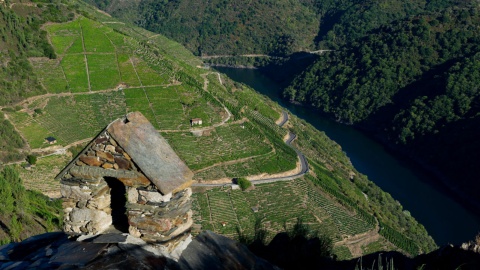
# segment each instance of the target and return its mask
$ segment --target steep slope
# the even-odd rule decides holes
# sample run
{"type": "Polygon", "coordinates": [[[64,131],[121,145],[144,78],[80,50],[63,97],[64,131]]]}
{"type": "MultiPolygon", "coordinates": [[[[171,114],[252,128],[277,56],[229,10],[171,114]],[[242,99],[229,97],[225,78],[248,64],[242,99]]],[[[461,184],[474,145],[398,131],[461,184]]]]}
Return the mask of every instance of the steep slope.
{"type": "Polygon", "coordinates": [[[313,42],[317,33],[319,18],[312,1],[252,1],[248,2],[220,1],[216,0],[207,2],[191,1],[118,1],[85,1],[96,5],[100,8],[119,18],[154,32],[161,33],[183,44],[196,55],[229,54],[260,54],[264,53],[281,54],[312,48],[313,42]]]}
{"type": "MultiPolygon", "coordinates": [[[[227,192],[217,196],[219,206],[225,206],[220,199],[230,199],[226,205],[233,210],[242,210],[225,233],[231,237],[238,237],[234,222],[248,224],[239,233],[252,234],[249,224],[265,210],[273,233],[282,230],[282,224],[290,225],[303,213],[317,227],[332,231],[332,236],[343,252],[342,241],[365,233],[378,237],[380,246],[413,254],[427,252],[435,247],[434,241],[414,218],[405,214],[399,204],[354,169],[340,147],[311,126],[292,115],[284,129],[275,124],[283,113],[281,107],[244,85],[234,82],[220,74],[202,68],[202,63],[182,46],[160,35],[135,27],[131,27],[82,2],[71,2],[76,12],[70,21],[61,23],[48,23],[43,25],[55,57],[30,57],[28,63],[41,84],[43,95],[33,96],[4,108],[5,116],[28,143],[25,149],[39,155],[60,154],[69,146],[87,142],[113,120],[131,111],[141,111],[194,172],[198,182],[223,181],[238,177],[267,178],[278,173],[291,174],[297,167],[297,154],[282,140],[290,131],[298,135],[294,143],[305,155],[311,165],[309,174],[303,178],[285,183],[268,183],[257,190],[264,193],[264,199],[258,201],[254,192],[239,195],[239,207],[234,208],[227,192]],[[252,200],[263,205],[259,214],[252,213],[242,196],[250,196],[252,200]],[[51,145],[44,142],[44,137],[55,137],[57,142],[51,145]],[[201,126],[192,126],[195,118],[202,118],[201,126]],[[263,202],[274,197],[276,204],[263,202]],[[277,215],[288,212],[287,219],[277,215]],[[284,184],[292,188],[283,188],[284,184]]],[[[27,180],[32,188],[39,177],[32,173],[27,180]]],[[[218,229],[217,221],[210,221],[210,225],[218,229]]],[[[204,216],[206,210],[195,214],[204,216]]]]}
{"type": "Polygon", "coordinates": [[[5,167],[0,173],[0,207],[0,244],[5,244],[11,241],[18,241],[37,234],[52,231],[61,230],[62,219],[61,200],[52,200],[40,193],[35,191],[25,190],[22,181],[19,177],[18,173],[13,167],[5,167]]]}
{"type": "Polygon", "coordinates": [[[378,133],[383,139],[399,148],[404,148],[408,154],[434,167],[452,180],[449,184],[474,198],[480,189],[476,180],[475,161],[478,146],[476,140],[468,139],[480,135],[473,123],[478,122],[478,105],[479,93],[476,87],[480,81],[478,74],[478,55],[480,51],[478,35],[480,20],[478,7],[473,5],[460,8],[449,8],[440,13],[428,13],[397,22],[389,26],[384,26],[372,32],[366,37],[348,44],[348,49],[327,54],[318,60],[299,76],[284,92],[286,98],[312,105],[331,115],[340,121],[365,127],[378,133]]]}

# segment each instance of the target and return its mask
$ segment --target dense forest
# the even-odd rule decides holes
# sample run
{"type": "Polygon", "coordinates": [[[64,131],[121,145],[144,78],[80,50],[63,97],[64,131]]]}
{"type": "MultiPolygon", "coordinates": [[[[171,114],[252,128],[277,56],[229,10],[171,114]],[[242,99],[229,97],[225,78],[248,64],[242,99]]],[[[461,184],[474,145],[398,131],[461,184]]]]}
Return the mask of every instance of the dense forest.
{"type": "Polygon", "coordinates": [[[373,130],[382,138],[416,158],[434,167],[453,180],[450,184],[456,188],[459,187],[474,198],[479,189],[474,168],[478,160],[478,143],[474,138],[480,135],[478,127],[480,98],[478,86],[480,79],[479,73],[480,43],[478,32],[480,24],[480,15],[478,7],[463,2],[464,6],[455,6],[433,12],[428,11],[380,27],[369,32],[366,36],[347,43],[343,49],[326,54],[299,75],[284,92],[286,98],[314,106],[331,115],[337,120],[373,130]]]}
{"type": "Polygon", "coordinates": [[[132,1],[104,0],[86,0],[118,18],[128,21],[148,30],[160,33],[181,43],[197,55],[230,54],[268,54],[281,55],[288,54],[294,51],[313,49],[320,21],[320,16],[317,11],[313,0],[292,1],[278,0],[251,1],[245,2],[217,0],[209,1],[196,1],[192,0],[178,1],[156,1],[152,0],[132,1]]]}
{"type": "Polygon", "coordinates": [[[276,0],[251,1],[240,4],[234,1],[221,0],[205,1],[180,0],[174,1],[155,1],[151,0],[131,1],[109,0],[84,0],[115,16],[154,32],[161,33],[181,43],[197,55],[230,55],[253,54],[287,55],[293,52],[321,49],[338,49],[348,42],[364,36],[371,30],[399,19],[418,14],[426,10],[440,10],[454,4],[455,0],[363,1],[341,0],[330,0],[323,1],[305,0],[298,1],[276,0]]]}

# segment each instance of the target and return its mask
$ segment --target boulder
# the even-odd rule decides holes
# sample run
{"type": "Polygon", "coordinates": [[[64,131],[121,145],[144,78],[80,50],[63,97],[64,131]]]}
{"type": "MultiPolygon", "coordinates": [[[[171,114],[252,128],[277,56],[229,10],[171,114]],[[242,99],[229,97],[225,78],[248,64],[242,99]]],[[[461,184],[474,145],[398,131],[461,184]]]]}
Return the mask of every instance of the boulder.
{"type": "Polygon", "coordinates": [[[140,195],[144,201],[158,203],[162,202],[166,202],[170,201],[171,197],[172,197],[172,193],[171,193],[164,195],[155,190],[154,191],[138,190],[138,191],[140,195]]]}
{"type": "Polygon", "coordinates": [[[107,169],[111,169],[115,166],[111,163],[107,163],[109,162],[105,163],[102,165],[102,168],[107,169]]]}
{"type": "Polygon", "coordinates": [[[105,151],[108,152],[112,153],[116,153],[116,147],[112,145],[106,145],[105,147],[105,151]]]}
{"type": "Polygon", "coordinates": [[[129,203],[137,203],[138,201],[138,193],[137,189],[133,187],[129,187],[127,190],[127,199],[129,203]]]}

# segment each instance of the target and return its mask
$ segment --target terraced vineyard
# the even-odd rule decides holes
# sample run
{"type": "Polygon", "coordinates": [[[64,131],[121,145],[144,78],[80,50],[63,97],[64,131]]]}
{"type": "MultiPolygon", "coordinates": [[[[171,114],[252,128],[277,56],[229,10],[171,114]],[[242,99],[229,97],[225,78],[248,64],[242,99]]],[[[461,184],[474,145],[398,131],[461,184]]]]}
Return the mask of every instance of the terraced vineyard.
{"type": "Polygon", "coordinates": [[[237,124],[231,124],[219,127],[208,131],[202,136],[197,136],[191,133],[182,133],[174,132],[162,134],[192,170],[195,170],[209,166],[219,162],[223,162],[267,154],[274,150],[269,143],[256,127],[248,122],[237,124]]]}
{"type": "MultiPolygon", "coordinates": [[[[425,242],[420,251],[428,251],[433,242],[422,227],[411,218],[402,223],[384,217],[402,215],[401,207],[386,208],[370,194],[385,194],[355,170],[339,146],[313,127],[292,115],[286,128],[280,128],[276,123],[282,110],[278,105],[244,85],[233,81],[223,75],[203,68],[202,62],[179,44],[145,30],[123,24],[82,2],[75,2],[75,20],[67,23],[49,23],[43,26],[58,59],[34,58],[29,59],[43,88],[39,93],[48,93],[2,108],[6,120],[10,121],[28,142],[22,153],[43,151],[51,145],[44,143],[45,137],[52,136],[57,139],[56,149],[72,143],[85,141],[94,136],[113,120],[131,111],[140,111],[147,117],[195,172],[195,179],[205,181],[228,178],[281,173],[294,169],[297,161],[296,152],[282,141],[289,131],[298,135],[294,146],[301,151],[312,165],[304,178],[291,181],[257,185],[256,189],[246,192],[222,188],[218,188],[194,194],[194,208],[196,225],[236,238],[239,231],[250,236],[253,232],[255,220],[260,219],[271,237],[301,219],[312,228],[328,234],[337,242],[336,253],[346,258],[356,253],[342,247],[346,242],[374,234],[376,241],[358,248],[367,252],[383,249],[387,238],[403,250],[411,250],[425,242]],[[202,126],[190,127],[191,118],[202,118],[202,126]],[[386,237],[382,239],[376,231],[378,227],[383,229],[379,232],[386,237]],[[378,225],[373,213],[384,223],[378,225]],[[349,180],[351,175],[355,175],[355,182],[349,180]]],[[[62,156],[39,159],[38,166],[30,171],[21,171],[28,188],[39,189],[48,194],[54,190],[55,183],[49,179],[65,160],[62,156]],[[43,174],[45,178],[37,178],[35,174],[43,174]]],[[[397,205],[390,196],[382,196],[391,205],[397,205]]]]}
{"type": "MultiPolygon", "coordinates": [[[[199,68],[187,64],[171,57],[166,51],[175,50],[180,52],[183,58],[189,58],[186,52],[178,49],[177,44],[144,30],[125,27],[97,13],[107,23],[103,24],[81,16],[70,22],[45,26],[58,59],[34,58],[30,61],[48,94],[31,98],[8,112],[9,118],[26,139],[32,149],[49,147],[43,140],[49,136],[55,137],[59,145],[66,145],[95,136],[107,124],[131,111],[141,111],[169,141],[191,168],[199,171],[196,178],[204,180],[253,175],[267,173],[278,173],[295,168],[296,154],[284,144],[281,138],[286,132],[273,123],[280,114],[263,98],[255,94],[253,90],[243,86],[241,91],[236,91],[239,98],[238,106],[251,113],[244,115],[254,117],[255,123],[248,121],[222,124],[228,116],[221,99],[229,96],[218,74],[209,73],[199,68]],[[192,118],[201,118],[203,123],[195,133],[190,124],[192,118]],[[266,133],[260,125],[273,129],[266,133]],[[146,39],[135,39],[130,36],[141,36],[146,39]],[[165,44],[168,48],[158,47],[165,44]]],[[[244,113],[237,109],[235,118],[242,119],[244,113]]]]}
{"type": "Polygon", "coordinates": [[[375,230],[375,226],[368,223],[361,217],[352,212],[317,190],[304,178],[286,182],[280,182],[256,185],[255,189],[245,192],[228,188],[217,188],[194,194],[194,204],[196,223],[206,228],[238,238],[236,231],[239,230],[248,235],[253,233],[253,228],[256,218],[261,219],[264,226],[270,233],[269,237],[273,237],[276,233],[284,230],[284,226],[293,225],[299,217],[313,229],[328,234],[336,241],[340,241],[349,237],[375,230]]]}

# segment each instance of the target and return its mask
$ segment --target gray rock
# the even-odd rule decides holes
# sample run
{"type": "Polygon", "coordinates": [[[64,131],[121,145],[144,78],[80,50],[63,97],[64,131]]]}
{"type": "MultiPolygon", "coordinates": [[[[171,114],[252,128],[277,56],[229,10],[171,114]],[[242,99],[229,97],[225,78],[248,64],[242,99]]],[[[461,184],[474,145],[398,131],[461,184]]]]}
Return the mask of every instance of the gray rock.
{"type": "Polygon", "coordinates": [[[78,186],[71,186],[62,184],[60,188],[61,193],[62,197],[67,198],[78,200],[88,200],[92,197],[90,195],[86,193],[78,186]]]}
{"type": "Polygon", "coordinates": [[[180,258],[179,262],[181,269],[207,269],[212,270],[235,269],[279,269],[279,268],[256,256],[249,251],[247,247],[235,241],[220,235],[214,233],[210,231],[205,231],[198,235],[183,252],[180,258]]]}
{"type": "Polygon", "coordinates": [[[127,235],[112,233],[108,233],[110,234],[103,234],[97,237],[96,237],[91,241],[94,243],[118,243],[125,242],[127,238],[127,235]]]}
{"type": "Polygon", "coordinates": [[[84,266],[98,257],[101,253],[109,244],[88,243],[80,242],[73,241],[75,242],[69,242],[61,246],[56,254],[51,258],[50,263],[56,263],[65,265],[78,266],[84,266]]]}
{"type": "Polygon", "coordinates": [[[74,208],[70,214],[70,220],[75,223],[80,223],[91,220],[93,215],[92,214],[92,210],[90,209],[82,209],[74,208]]]}
{"type": "Polygon", "coordinates": [[[138,190],[138,191],[142,197],[143,200],[149,202],[159,203],[162,202],[167,202],[171,200],[172,194],[170,193],[163,195],[157,191],[152,191],[138,190]]]}

